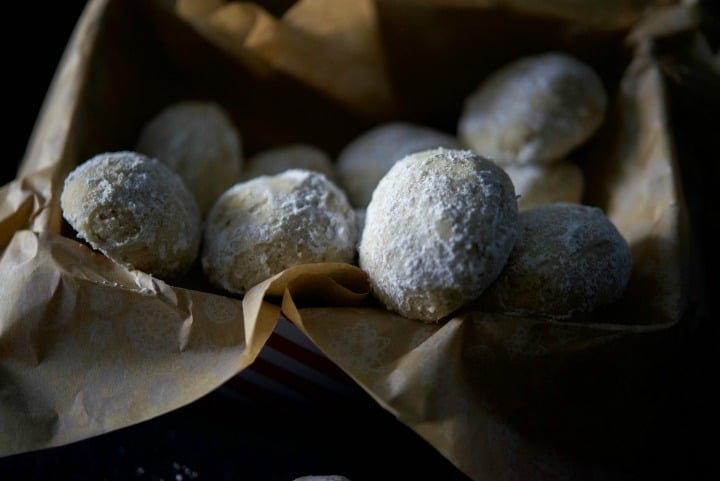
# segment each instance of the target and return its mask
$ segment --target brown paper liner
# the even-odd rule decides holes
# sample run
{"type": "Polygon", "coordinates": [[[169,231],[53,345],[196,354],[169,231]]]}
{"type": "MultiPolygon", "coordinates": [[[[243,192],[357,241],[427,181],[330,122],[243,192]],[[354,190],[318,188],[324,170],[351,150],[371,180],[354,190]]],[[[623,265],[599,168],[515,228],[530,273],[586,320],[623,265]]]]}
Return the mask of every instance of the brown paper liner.
{"type": "Polygon", "coordinates": [[[175,409],[195,400],[226,381],[253,361],[272,330],[263,327],[264,318],[245,334],[240,300],[172,287],[141,272],[127,270],[75,241],[47,232],[34,233],[26,230],[17,232],[4,252],[0,265],[4,276],[12,276],[13,283],[3,283],[2,326],[0,352],[3,392],[0,413],[3,423],[0,439],[1,453],[7,454],[63,444],[133,424],[175,409]]]}
{"type": "Polygon", "coordinates": [[[641,426],[655,417],[647,402],[656,394],[663,371],[681,347],[679,340],[688,301],[689,222],[668,117],[666,91],[654,39],[694,31],[692,7],[660,8],[666,2],[587,2],[571,8],[564,2],[385,1],[357,2],[351,14],[341,15],[336,2],[302,0],[281,16],[256,5],[197,0],[137,2],[90,1],[62,60],[16,180],[0,189],[0,454],[5,455],[64,444],[149,419],[200,398],[253,363],[282,314],[381,405],[425,439],[472,479],[588,479],[601,473],[589,452],[629,455],[642,444],[641,426]],[[602,207],[630,243],[635,263],[631,282],[622,300],[580,322],[555,322],[485,313],[470,305],[441,324],[424,324],[387,312],[369,294],[366,276],[356,265],[320,264],[293,267],[259,284],[242,299],[216,291],[195,270],[175,286],[116,264],[78,242],[60,215],[59,188],[69,169],[98,152],[131,147],[143,122],[172,100],[210,97],[227,107],[244,137],[247,152],[296,140],[313,143],[333,153],[371,124],[395,117],[453,129],[462,98],[492,69],[517,56],[553,48],[576,54],[596,67],[608,88],[613,104],[601,131],[573,156],[586,173],[588,189],[584,202],[602,207]]]}

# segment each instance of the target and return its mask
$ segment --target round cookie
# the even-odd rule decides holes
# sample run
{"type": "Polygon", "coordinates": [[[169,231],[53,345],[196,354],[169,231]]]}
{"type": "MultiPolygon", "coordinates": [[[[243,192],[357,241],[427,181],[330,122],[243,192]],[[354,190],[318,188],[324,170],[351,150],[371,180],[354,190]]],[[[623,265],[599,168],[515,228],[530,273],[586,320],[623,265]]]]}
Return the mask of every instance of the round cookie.
{"type": "Polygon", "coordinates": [[[572,203],[553,203],[523,211],[520,215],[522,233],[516,244],[504,269],[493,285],[482,295],[481,304],[509,314],[536,316],[559,320],[568,319],[579,313],[587,313],[616,301],[623,293],[629,281],[632,268],[632,254],[626,241],[600,208],[572,203]]]}
{"type": "Polygon", "coordinates": [[[242,172],[241,180],[248,180],[263,175],[274,175],[292,169],[302,169],[315,171],[323,173],[332,181],[336,180],[335,168],[329,156],[321,149],[312,145],[304,144],[289,144],[262,151],[247,159],[242,172]]]}
{"type": "Polygon", "coordinates": [[[63,216],[81,238],[87,241],[89,245],[117,262],[165,279],[174,279],[184,274],[196,259],[202,234],[200,214],[194,197],[177,174],[155,159],[130,151],[100,153],[76,167],[65,179],[60,201],[63,216]]]}
{"type": "Polygon", "coordinates": [[[508,165],[503,168],[513,181],[518,199],[518,208],[522,211],[534,207],[554,202],[569,202],[578,203],[582,200],[584,189],[584,174],[578,165],[569,161],[563,160],[552,164],[536,165],[508,165]]]}
{"type": "Polygon", "coordinates": [[[258,283],[292,266],[306,263],[333,262],[353,263],[355,257],[357,237],[355,214],[344,192],[321,173],[300,169],[292,169],[273,176],[261,176],[235,185],[221,195],[206,219],[202,264],[206,278],[217,286],[230,292],[242,294],[258,283]]]}
{"type": "Polygon", "coordinates": [[[353,206],[360,208],[366,207],[377,184],[393,165],[397,161],[412,153],[440,147],[457,148],[459,144],[455,137],[444,132],[428,127],[406,122],[388,122],[377,126],[363,133],[346,145],[338,155],[336,169],[341,187],[346,191],[353,206]]]}
{"type": "Polygon", "coordinates": [[[571,56],[556,51],[545,54],[523,57],[504,66],[488,76],[475,91],[466,97],[458,123],[458,136],[464,146],[503,165],[551,163],[565,157],[571,151],[589,139],[596,131],[604,118],[607,102],[607,95],[601,80],[590,66],[571,56]]]}
{"type": "Polygon", "coordinates": [[[169,105],[159,112],[144,125],[137,140],[135,150],[158,159],[179,174],[195,196],[203,217],[219,195],[239,180],[243,162],[241,137],[228,114],[219,104],[213,102],[186,100],[169,105]]]}
{"type": "Polygon", "coordinates": [[[379,183],[366,210],[365,225],[359,245],[359,265],[368,274],[374,294],[391,310],[408,318],[431,322],[438,321],[480,295],[495,279],[504,265],[519,233],[518,212],[514,188],[508,175],[496,164],[470,151],[440,148],[411,154],[396,163],[379,183]]]}

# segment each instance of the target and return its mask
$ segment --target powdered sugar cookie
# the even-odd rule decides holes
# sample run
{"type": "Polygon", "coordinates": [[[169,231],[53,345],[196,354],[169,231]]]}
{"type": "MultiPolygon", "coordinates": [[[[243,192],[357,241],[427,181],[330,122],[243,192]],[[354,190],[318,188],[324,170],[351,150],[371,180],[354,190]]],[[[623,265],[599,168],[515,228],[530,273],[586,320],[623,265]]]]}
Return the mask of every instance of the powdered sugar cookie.
{"type": "Polygon", "coordinates": [[[169,105],[147,122],[142,129],[135,147],[137,151],[156,158],[178,173],[195,196],[202,214],[205,215],[219,195],[239,180],[243,163],[241,136],[227,113],[219,104],[213,102],[186,100],[169,105]]]}
{"type": "Polygon", "coordinates": [[[159,161],[131,151],[100,153],[78,166],[66,177],[61,197],[61,208],[64,217],[81,238],[85,239],[92,247],[118,262],[163,278],[177,278],[187,271],[197,256],[202,232],[200,214],[194,198],[179,176],[159,161]]]}
{"type": "Polygon", "coordinates": [[[379,183],[366,210],[365,225],[359,247],[359,265],[367,272],[374,293],[389,309],[406,317],[423,321],[437,321],[479,296],[501,271],[519,233],[518,212],[514,188],[508,175],[496,164],[468,150],[434,149],[412,154],[397,162],[379,183]]]}
{"type": "Polygon", "coordinates": [[[584,189],[584,174],[578,165],[569,161],[559,161],[551,164],[535,165],[530,164],[524,165],[508,165],[503,168],[513,181],[518,199],[518,208],[522,210],[554,202],[569,202],[578,203],[582,200],[584,189]]]}
{"type": "Polygon", "coordinates": [[[490,75],[466,98],[458,125],[458,135],[464,146],[503,165],[550,163],[562,158],[589,138],[601,124],[606,109],[607,95],[601,80],[590,66],[567,54],[556,52],[550,52],[545,54],[523,57],[502,67],[490,75]]]}
{"type": "Polygon", "coordinates": [[[323,173],[328,179],[336,181],[335,167],[327,153],[315,146],[307,144],[289,144],[268,149],[260,152],[247,159],[244,166],[241,179],[248,180],[263,175],[274,175],[292,169],[304,169],[323,173]]]}
{"type": "Polygon", "coordinates": [[[440,147],[455,148],[460,146],[454,136],[432,128],[407,122],[389,122],[377,126],[361,134],[348,144],[339,154],[336,168],[341,187],[346,191],[351,202],[356,207],[361,208],[366,207],[377,184],[395,162],[411,153],[440,147]]]}
{"type": "Polygon", "coordinates": [[[482,296],[481,303],[494,309],[513,314],[535,316],[557,319],[568,319],[577,313],[587,313],[616,301],[623,293],[629,281],[632,268],[632,254],[626,241],[600,208],[574,203],[554,203],[537,207],[521,212],[520,217],[522,232],[502,272],[495,282],[482,296]]]}
{"type": "Polygon", "coordinates": [[[235,185],[221,195],[207,216],[202,261],[204,273],[212,283],[230,292],[242,294],[256,284],[289,267],[306,263],[329,262],[353,263],[356,250],[357,232],[355,214],[345,194],[321,173],[299,169],[292,169],[273,176],[261,176],[235,185]]]}

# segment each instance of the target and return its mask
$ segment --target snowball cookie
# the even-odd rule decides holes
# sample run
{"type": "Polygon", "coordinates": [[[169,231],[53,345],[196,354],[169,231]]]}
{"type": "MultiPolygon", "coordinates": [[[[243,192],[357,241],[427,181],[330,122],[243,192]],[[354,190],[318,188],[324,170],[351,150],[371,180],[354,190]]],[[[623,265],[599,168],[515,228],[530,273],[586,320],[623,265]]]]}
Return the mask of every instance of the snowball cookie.
{"type": "Polygon", "coordinates": [[[628,244],[613,224],[599,208],[573,203],[552,203],[521,212],[520,217],[522,232],[504,269],[496,281],[483,295],[483,303],[511,314],[536,316],[560,320],[570,318],[577,313],[587,313],[617,300],[625,290],[630,277],[632,266],[632,256],[628,244]]]}
{"type": "Polygon", "coordinates": [[[329,156],[321,149],[312,145],[299,143],[280,146],[262,151],[246,160],[240,180],[246,180],[263,175],[274,175],[293,168],[310,170],[323,173],[331,180],[336,181],[335,167],[329,156]]]}
{"type": "Polygon", "coordinates": [[[387,122],[379,125],[361,134],[344,147],[338,155],[336,169],[341,187],[346,191],[354,207],[366,207],[377,184],[395,162],[412,153],[440,147],[451,148],[460,147],[457,139],[449,134],[429,127],[405,122],[387,122]]]}
{"type": "Polygon", "coordinates": [[[552,164],[542,165],[513,165],[505,166],[504,169],[513,182],[518,198],[518,207],[521,211],[529,208],[554,202],[571,202],[578,203],[582,200],[584,189],[584,175],[578,164],[564,160],[552,164]]]}
{"type": "Polygon", "coordinates": [[[357,238],[355,214],[344,192],[321,173],[300,169],[292,169],[273,176],[262,176],[234,185],[220,197],[209,213],[206,222],[202,264],[207,279],[217,286],[234,293],[242,294],[258,283],[294,265],[321,262],[354,262],[357,238]]]}
{"type": "Polygon", "coordinates": [[[213,102],[187,100],[172,104],[163,109],[145,124],[140,133],[135,150],[156,158],[170,167],[179,174],[195,196],[202,214],[205,215],[219,195],[239,180],[243,163],[241,137],[229,116],[221,106],[213,102]]]}
{"type": "Polygon", "coordinates": [[[497,277],[505,263],[519,233],[518,212],[514,188],[508,175],[496,164],[470,151],[440,148],[411,154],[395,164],[379,183],[366,210],[365,225],[359,247],[359,265],[368,274],[373,291],[387,308],[409,318],[425,321],[437,321],[477,297],[497,277]]]}
{"type": "Polygon", "coordinates": [[[551,52],[545,54],[523,57],[501,68],[487,77],[465,100],[458,124],[458,135],[463,145],[504,165],[549,163],[560,159],[590,138],[600,126],[606,110],[607,96],[600,79],[590,66],[566,54],[551,52]]]}
{"type": "Polygon", "coordinates": [[[117,262],[165,279],[174,279],[184,274],[197,257],[202,233],[200,213],[194,198],[179,176],[159,161],[131,151],[99,153],[77,167],[66,177],[60,199],[63,216],[76,232],[94,248],[117,262]]]}

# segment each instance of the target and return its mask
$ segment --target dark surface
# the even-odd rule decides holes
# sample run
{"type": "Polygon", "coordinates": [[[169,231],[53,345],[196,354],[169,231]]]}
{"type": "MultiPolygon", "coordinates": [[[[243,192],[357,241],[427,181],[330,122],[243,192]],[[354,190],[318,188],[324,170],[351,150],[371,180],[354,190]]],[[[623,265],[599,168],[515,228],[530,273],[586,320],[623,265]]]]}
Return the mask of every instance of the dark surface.
{"type": "MultiPolygon", "coordinates": [[[[66,446],[0,459],[0,481],[104,480],[285,480],[308,474],[342,474],[353,480],[468,480],[430,446],[369,399],[330,407],[260,404],[248,408],[220,390],[176,411],[131,427],[66,446]]],[[[714,291],[709,284],[695,310],[696,327],[688,332],[688,357],[679,360],[679,370],[686,373],[662,422],[667,422],[668,430],[652,449],[657,455],[631,467],[632,479],[683,479],[694,480],[717,479],[719,472],[714,460],[717,441],[717,396],[718,333],[714,310],[709,303],[714,291]]],[[[11,94],[4,107],[11,129],[4,136],[7,159],[1,163],[0,186],[13,179],[47,89],[84,2],[70,1],[62,2],[14,2],[6,8],[6,19],[18,19],[22,38],[12,29],[3,29],[2,43],[6,52],[3,88],[11,94]]],[[[717,217],[707,200],[717,184],[717,150],[718,99],[696,98],[678,85],[673,87],[684,101],[674,107],[673,122],[677,125],[694,125],[675,140],[681,153],[708,160],[692,167],[684,166],[685,189],[693,193],[689,208],[693,211],[700,274],[717,271],[717,256],[709,240],[717,217]]]]}
{"type": "Polygon", "coordinates": [[[6,132],[3,136],[4,159],[0,164],[0,186],[14,177],[16,165],[23,156],[28,140],[47,90],[75,24],[86,2],[79,0],[69,0],[61,2],[9,2],[3,6],[2,15],[6,28],[1,29],[0,40],[3,51],[3,63],[2,88],[5,95],[3,128],[6,132]]]}
{"type": "Polygon", "coordinates": [[[387,479],[469,481],[426,443],[378,407],[360,401],[333,407],[311,408],[294,405],[247,405],[225,394],[222,389],[184,408],[146,422],[71,445],[0,459],[0,479],[6,481],[35,480],[122,481],[126,480],[169,481],[196,480],[231,481],[289,481],[307,474],[341,474],[353,481],[387,479]]]}

